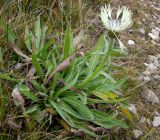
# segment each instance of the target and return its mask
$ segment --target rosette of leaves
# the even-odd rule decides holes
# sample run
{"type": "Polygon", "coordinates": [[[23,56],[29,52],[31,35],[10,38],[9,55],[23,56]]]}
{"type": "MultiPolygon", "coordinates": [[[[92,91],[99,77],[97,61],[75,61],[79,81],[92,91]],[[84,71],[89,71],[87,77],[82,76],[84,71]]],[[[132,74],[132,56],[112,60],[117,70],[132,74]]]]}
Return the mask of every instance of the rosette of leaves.
{"type": "Polygon", "coordinates": [[[29,63],[30,70],[26,75],[25,79],[17,84],[16,87],[25,100],[25,104],[23,108],[23,113],[24,117],[29,117],[41,123],[48,119],[51,124],[55,116],[57,116],[59,121],[64,128],[70,131],[82,131],[92,136],[97,137],[96,132],[100,130],[95,128],[109,129],[118,127],[122,128],[126,128],[128,127],[120,114],[123,113],[131,120],[131,116],[128,111],[124,108],[126,104],[125,101],[126,99],[121,92],[120,87],[125,82],[125,78],[117,81],[111,76],[110,72],[112,63],[111,58],[118,54],[121,50],[115,47],[111,39],[106,41],[106,35],[104,34],[100,37],[94,47],[90,49],[85,49],[85,47],[76,47],[74,43],[74,38],[70,27],[66,30],[63,43],[56,43],[54,39],[46,39],[47,26],[41,28],[40,17],[35,21],[34,34],[26,26],[25,35],[25,45],[30,53],[29,56],[21,52],[18,47],[14,47],[14,49],[23,59],[29,63]]]}

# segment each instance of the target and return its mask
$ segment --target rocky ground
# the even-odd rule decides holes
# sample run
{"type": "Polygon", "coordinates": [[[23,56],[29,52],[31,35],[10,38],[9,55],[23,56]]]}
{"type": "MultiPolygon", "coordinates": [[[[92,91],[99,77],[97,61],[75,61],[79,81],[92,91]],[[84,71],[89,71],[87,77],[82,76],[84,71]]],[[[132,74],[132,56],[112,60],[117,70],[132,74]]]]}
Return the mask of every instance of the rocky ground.
{"type": "Polygon", "coordinates": [[[129,69],[132,69],[137,78],[139,82],[139,85],[131,89],[130,88],[128,92],[132,93],[133,95],[131,100],[132,104],[130,104],[129,109],[135,116],[136,123],[132,133],[135,139],[139,139],[160,140],[160,0],[139,0],[136,5],[132,5],[132,3],[123,2],[128,5],[132,8],[134,15],[134,23],[131,29],[130,29],[125,33],[123,34],[121,39],[127,47],[129,52],[129,56],[127,59],[127,64],[123,64],[129,69]]]}

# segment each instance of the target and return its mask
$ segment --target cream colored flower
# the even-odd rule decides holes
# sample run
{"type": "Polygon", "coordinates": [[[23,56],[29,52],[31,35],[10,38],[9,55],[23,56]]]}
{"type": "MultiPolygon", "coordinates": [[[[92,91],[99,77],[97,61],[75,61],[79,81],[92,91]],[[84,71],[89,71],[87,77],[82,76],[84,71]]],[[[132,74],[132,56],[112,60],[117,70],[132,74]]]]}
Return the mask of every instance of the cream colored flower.
{"type": "Polygon", "coordinates": [[[106,29],[110,30],[114,32],[119,32],[125,30],[125,29],[130,27],[132,24],[132,12],[125,6],[124,6],[121,8],[119,7],[116,14],[116,16],[113,20],[112,13],[112,9],[110,5],[106,6],[108,5],[106,5],[101,8],[101,12],[100,16],[103,23],[106,29]]]}

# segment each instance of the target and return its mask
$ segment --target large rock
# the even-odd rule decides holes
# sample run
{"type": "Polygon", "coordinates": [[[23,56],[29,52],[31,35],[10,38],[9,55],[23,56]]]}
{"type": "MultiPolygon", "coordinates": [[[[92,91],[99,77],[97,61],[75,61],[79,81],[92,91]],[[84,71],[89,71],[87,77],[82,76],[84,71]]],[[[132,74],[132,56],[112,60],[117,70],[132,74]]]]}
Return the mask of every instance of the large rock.
{"type": "Polygon", "coordinates": [[[158,105],[160,101],[159,100],[159,99],[154,92],[147,87],[144,87],[144,88],[141,94],[142,98],[146,99],[145,100],[154,104],[157,103],[158,105]]]}

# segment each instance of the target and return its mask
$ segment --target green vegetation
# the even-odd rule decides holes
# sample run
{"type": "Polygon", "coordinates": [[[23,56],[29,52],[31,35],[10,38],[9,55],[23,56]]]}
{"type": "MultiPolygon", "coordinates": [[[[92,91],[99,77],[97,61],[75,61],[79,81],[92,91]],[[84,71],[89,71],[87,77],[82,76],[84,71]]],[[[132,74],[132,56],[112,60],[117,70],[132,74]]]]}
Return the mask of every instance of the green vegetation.
{"type": "MultiPolygon", "coordinates": [[[[71,138],[70,133],[77,135],[84,136],[87,140],[90,137],[107,137],[107,133],[102,133],[106,130],[117,128],[128,128],[127,120],[132,121],[132,116],[127,109],[127,101],[128,97],[125,97],[121,91],[121,86],[123,85],[127,78],[123,78],[118,80],[114,79],[111,72],[115,69],[112,62],[112,58],[120,56],[123,53],[113,40],[105,33],[102,34],[92,48],[84,46],[89,39],[81,44],[84,39],[85,35],[76,35],[70,27],[74,28],[80,25],[82,21],[81,18],[83,15],[81,11],[83,1],[79,0],[79,11],[74,11],[76,3],[71,0],[67,4],[64,3],[65,6],[71,6],[71,11],[68,12],[68,7],[64,7],[63,11],[59,11],[59,13],[53,13],[61,15],[60,19],[54,19],[56,24],[54,24],[56,27],[54,37],[51,25],[52,22],[49,21],[52,16],[46,20],[48,10],[43,16],[37,16],[33,20],[35,24],[26,24],[19,29],[15,29],[15,24],[26,21],[28,17],[19,19],[18,15],[16,21],[11,25],[1,19],[0,26],[0,31],[2,35],[0,39],[2,43],[0,47],[0,118],[1,125],[0,132],[1,139],[12,139],[13,137],[25,139],[41,139],[39,138],[50,139],[56,137],[59,139],[66,137],[71,138]],[[78,23],[73,24],[73,18],[76,18],[78,23]],[[58,27],[60,21],[62,27],[58,27]],[[76,12],[76,16],[72,14],[76,12]],[[6,44],[7,48],[3,48],[6,44]]],[[[27,14],[26,9],[31,8],[28,3],[32,3],[27,0],[17,4],[19,12],[27,14]]],[[[33,6],[38,7],[41,3],[32,2],[33,6]]],[[[16,8],[13,10],[13,6],[10,11],[16,11],[16,8]]],[[[46,2],[46,6],[51,3],[46,2]]]]}

